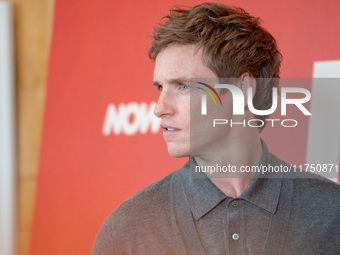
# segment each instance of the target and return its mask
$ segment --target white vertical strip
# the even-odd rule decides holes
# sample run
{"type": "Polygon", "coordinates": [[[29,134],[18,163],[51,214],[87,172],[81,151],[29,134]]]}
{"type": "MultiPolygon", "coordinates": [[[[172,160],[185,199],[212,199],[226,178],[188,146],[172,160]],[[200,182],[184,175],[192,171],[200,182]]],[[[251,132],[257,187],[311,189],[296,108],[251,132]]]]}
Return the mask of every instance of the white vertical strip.
{"type": "Polygon", "coordinates": [[[207,96],[206,94],[202,94],[201,99],[201,115],[206,115],[207,113],[207,96]]]}
{"type": "Polygon", "coordinates": [[[15,220],[16,216],[15,209],[15,178],[16,174],[15,163],[15,107],[14,58],[12,6],[9,2],[0,1],[0,6],[0,255],[13,255],[15,252],[15,220]]]}
{"type": "MultiPolygon", "coordinates": [[[[309,127],[306,163],[316,163],[339,164],[340,123],[340,78],[340,61],[321,61],[314,63],[314,69],[313,76],[311,109],[312,117],[310,118],[309,127]]],[[[336,182],[337,182],[336,174],[334,171],[331,176],[325,172],[320,174],[327,177],[336,182]]]]}

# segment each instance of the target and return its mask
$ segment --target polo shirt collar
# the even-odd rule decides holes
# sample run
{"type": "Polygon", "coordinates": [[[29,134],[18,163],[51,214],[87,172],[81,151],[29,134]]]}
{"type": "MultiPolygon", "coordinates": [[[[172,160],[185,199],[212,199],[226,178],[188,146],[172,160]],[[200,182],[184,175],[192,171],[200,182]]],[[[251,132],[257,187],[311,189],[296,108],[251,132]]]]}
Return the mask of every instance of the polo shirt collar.
{"type": "MultiPolygon", "coordinates": [[[[194,173],[195,166],[197,166],[197,163],[194,158],[190,158],[187,166],[190,170],[189,177],[184,185],[187,198],[193,214],[196,219],[199,219],[208,213],[224,200],[228,197],[213,184],[209,178],[203,172],[194,173]]],[[[275,213],[279,200],[282,182],[282,179],[280,174],[273,176],[268,175],[267,178],[262,178],[261,173],[257,173],[251,181],[243,193],[238,198],[243,199],[260,207],[273,214],[275,213]]],[[[260,165],[267,165],[271,163],[271,155],[268,151],[266,144],[262,141],[263,148],[260,163],[260,165]]]]}
{"type": "Polygon", "coordinates": [[[198,165],[194,158],[190,158],[189,161],[188,167],[190,171],[189,174],[188,182],[185,186],[185,191],[189,202],[191,207],[192,212],[195,218],[198,219],[202,217],[210,211],[225,199],[228,197],[215,186],[207,176],[202,172],[194,173],[195,166],[198,165]]]}
{"type": "MultiPolygon", "coordinates": [[[[283,179],[283,172],[273,173],[267,173],[263,174],[259,172],[256,174],[242,194],[238,197],[244,199],[264,209],[273,215],[276,211],[279,201],[283,179]]],[[[264,141],[261,140],[262,144],[263,150],[259,166],[277,166],[277,161],[272,157],[276,157],[270,153],[269,154],[268,148],[264,141]]]]}

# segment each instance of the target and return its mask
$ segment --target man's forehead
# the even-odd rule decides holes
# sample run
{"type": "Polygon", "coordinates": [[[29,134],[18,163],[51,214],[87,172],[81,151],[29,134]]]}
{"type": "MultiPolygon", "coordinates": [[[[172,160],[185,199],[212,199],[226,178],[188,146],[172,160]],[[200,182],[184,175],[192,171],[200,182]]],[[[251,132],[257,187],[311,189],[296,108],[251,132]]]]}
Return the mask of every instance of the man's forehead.
{"type": "Polygon", "coordinates": [[[197,47],[194,45],[181,45],[175,44],[169,46],[160,52],[157,56],[155,60],[154,75],[154,81],[159,83],[164,82],[168,82],[175,83],[186,81],[184,82],[189,82],[190,78],[212,77],[213,73],[210,68],[203,64],[202,58],[202,54],[201,50],[197,51],[197,47]]]}

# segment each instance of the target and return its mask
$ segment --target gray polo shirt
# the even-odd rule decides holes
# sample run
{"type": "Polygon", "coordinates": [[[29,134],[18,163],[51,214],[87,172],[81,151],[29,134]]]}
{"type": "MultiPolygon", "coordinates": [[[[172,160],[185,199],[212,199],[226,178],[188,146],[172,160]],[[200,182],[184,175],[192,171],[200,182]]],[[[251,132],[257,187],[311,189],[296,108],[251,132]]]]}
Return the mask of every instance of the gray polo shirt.
{"type": "MultiPolygon", "coordinates": [[[[204,254],[271,254],[340,254],[340,190],[339,185],[325,179],[309,174],[304,174],[302,178],[285,178],[284,173],[269,174],[265,179],[256,174],[244,192],[237,198],[228,197],[217,188],[204,173],[192,175],[196,162],[191,158],[188,163],[178,170],[140,191],[120,205],[106,220],[97,235],[92,251],[92,255],[125,254],[191,254],[195,255],[204,254]]],[[[267,147],[264,143],[260,165],[273,165],[287,164],[268,152],[267,147]]]]}

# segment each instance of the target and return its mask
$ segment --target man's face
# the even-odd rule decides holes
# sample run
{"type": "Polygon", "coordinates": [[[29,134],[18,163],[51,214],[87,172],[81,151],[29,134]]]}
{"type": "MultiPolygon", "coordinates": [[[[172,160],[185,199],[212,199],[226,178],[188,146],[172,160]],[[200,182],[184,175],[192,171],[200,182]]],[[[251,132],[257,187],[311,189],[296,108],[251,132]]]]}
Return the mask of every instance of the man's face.
{"type": "MultiPolygon", "coordinates": [[[[162,119],[161,126],[163,129],[163,136],[167,144],[168,153],[175,157],[184,157],[190,155],[190,93],[193,93],[193,87],[189,88],[190,82],[190,78],[213,78],[217,79],[216,75],[206,66],[202,63],[202,50],[197,50],[196,45],[184,45],[172,44],[160,52],[157,56],[155,61],[154,78],[154,84],[160,92],[159,99],[154,112],[156,116],[162,119]]],[[[197,109],[200,109],[200,101],[197,99],[197,109]]],[[[205,127],[202,127],[201,131],[205,132],[205,127]]]]}

